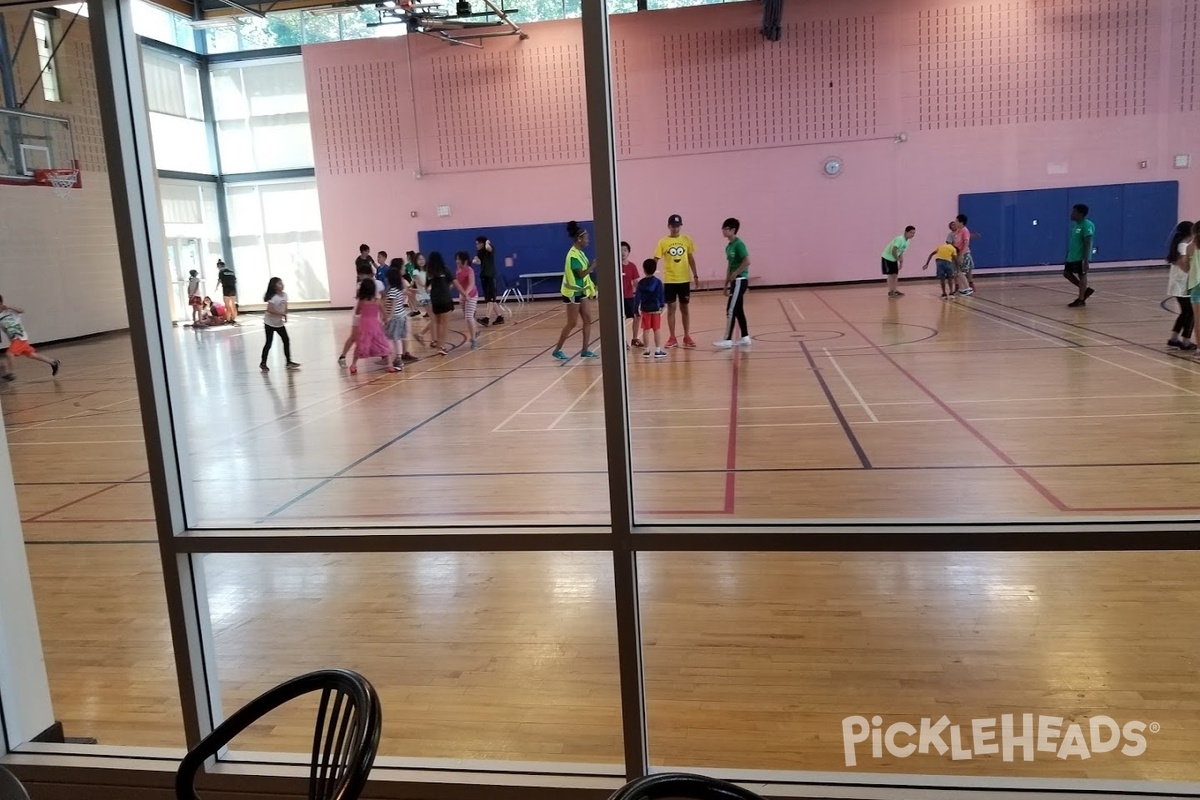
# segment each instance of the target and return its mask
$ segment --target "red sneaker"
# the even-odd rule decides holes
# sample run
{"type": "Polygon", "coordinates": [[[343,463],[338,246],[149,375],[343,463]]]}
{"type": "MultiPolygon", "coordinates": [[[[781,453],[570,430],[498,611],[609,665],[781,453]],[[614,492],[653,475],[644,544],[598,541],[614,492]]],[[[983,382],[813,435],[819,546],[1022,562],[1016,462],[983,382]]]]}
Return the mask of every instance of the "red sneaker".
{"type": "Polygon", "coordinates": [[[667,341],[665,347],[668,348],[673,348],[678,347],[678,343],[675,337],[670,337],[667,341]]]}
{"type": "Polygon", "coordinates": [[[685,336],[683,340],[683,346],[686,348],[695,348],[696,344],[693,339],[689,336],[685,336]]]}

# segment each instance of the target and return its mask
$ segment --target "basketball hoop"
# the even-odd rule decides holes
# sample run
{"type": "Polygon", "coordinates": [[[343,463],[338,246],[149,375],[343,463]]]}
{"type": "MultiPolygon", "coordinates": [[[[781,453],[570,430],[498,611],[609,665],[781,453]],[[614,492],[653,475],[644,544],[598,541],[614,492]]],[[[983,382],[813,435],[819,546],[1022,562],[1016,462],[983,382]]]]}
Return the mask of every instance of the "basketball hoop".
{"type": "Polygon", "coordinates": [[[65,199],[70,197],[71,190],[80,187],[80,172],[78,168],[58,169],[35,170],[34,180],[37,184],[50,186],[57,197],[65,199]]]}

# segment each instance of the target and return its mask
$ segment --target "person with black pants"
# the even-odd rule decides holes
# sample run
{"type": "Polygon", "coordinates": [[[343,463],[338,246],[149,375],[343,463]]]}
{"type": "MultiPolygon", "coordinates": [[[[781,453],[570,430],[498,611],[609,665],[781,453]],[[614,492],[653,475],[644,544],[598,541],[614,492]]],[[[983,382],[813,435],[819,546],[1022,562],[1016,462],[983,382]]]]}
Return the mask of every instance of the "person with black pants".
{"type": "Polygon", "coordinates": [[[1169,268],[1168,295],[1175,298],[1179,304],[1180,310],[1172,329],[1172,335],[1166,344],[1170,347],[1187,351],[1196,350],[1197,346],[1192,337],[1195,322],[1191,296],[1187,286],[1190,266],[1187,256],[1187,248],[1194,232],[1193,222],[1184,221],[1179,223],[1172,237],[1166,260],[1169,268]]]}
{"type": "Polygon", "coordinates": [[[723,223],[722,234],[727,240],[726,253],[728,268],[725,284],[725,292],[728,296],[727,311],[727,319],[724,338],[714,343],[717,348],[730,348],[736,345],[748,347],[751,343],[744,308],[744,301],[748,286],[750,261],[748,251],[743,241],[739,238],[740,222],[735,218],[729,218],[723,223]],[[734,324],[736,321],[742,335],[739,339],[733,339],[734,324]]]}
{"type": "Polygon", "coordinates": [[[297,369],[300,365],[291,359],[290,339],[285,326],[287,315],[287,298],[282,280],[278,278],[271,278],[263,300],[267,305],[264,317],[266,339],[260,359],[260,371],[269,372],[267,361],[276,333],[282,339],[287,369],[297,369]]]}

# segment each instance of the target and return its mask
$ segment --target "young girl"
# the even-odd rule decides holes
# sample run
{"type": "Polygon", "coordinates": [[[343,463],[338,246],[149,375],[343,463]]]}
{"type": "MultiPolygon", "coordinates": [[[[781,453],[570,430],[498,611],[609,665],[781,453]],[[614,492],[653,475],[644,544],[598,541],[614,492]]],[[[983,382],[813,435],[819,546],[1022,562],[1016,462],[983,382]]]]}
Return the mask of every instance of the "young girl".
{"type": "Polygon", "coordinates": [[[1190,265],[1187,258],[1188,242],[1193,234],[1193,222],[1184,221],[1179,223],[1172,237],[1166,259],[1169,266],[1168,296],[1176,299],[1180,308],[1180,312],[1175,321],[1167,346],[1187,351],[1194,350],[1198,347],[1191,339],[1194,326],[1194,316],[1187,284],[1190,265]]]}
{"type": "Polygon", "coordinates": [[[382,310],[374,279],[365,279],[360,284],[355,312],[359,320],[354,348],[354,353],[349,369],[350,374],[357,374],[357,363],[360,358],[385,357],[391,353],[391,347],[384,329],[381,316],[382,310]]]}
{"type": "Polygon", "coordinates": [[[427,269],[427,282],[433,319],[431,324],[432,332],[431,347],[439,348],[439,355],[448,355],[447,339],[449,314],[453,311],[454,306],[451,293],[452,279],[440,252],[434,251],[429,254],[427,269]]]}
{"type": "MultiPolygon", "coordinates": [[[[430,302],[430,297],[428,289],[428,277],[426,269],[426,260],[423,254],[415,252],[412,283],[415,288],[416,305],[422,316],[429,317],[428,311],[421,310],[428,306],[430,302]]],[[[427,331],[430,326],[425,326],[427,331]]]]}
{"type": "Polygon", "coordinates": [[[285,326],[288,310],[288,303],[282,279],[272,277],[263,298],[267,306],[264,316],[266,339],[260,359],[260,370],[268,373],[267,359],[273,343],[274,337],[277,333],[282,340],[287,369],[297,369],[300,365],[291,359],[290,339],[285,326]]]}
{"type": "Polygon", "coordinates": [[[387,275],[389,287],[385,296],[383,313],[386,320],[385,327],[386,334],[392,345],[392,361],[389,372],[402,371],[404,362],[419,360],[409,354],[407,340],[409,329],[407,305],[407,296],[411,292],[403,277],[403,266],[400,259],[394,259],[389,267],[387,275]]]}
{"type": "Polygon", "coordinates": [[[461,298],[463,314],[467,323],[470,346],[472,350],[477,348],[479,332],[475,314],[477,306],[478,296],[474,272],[470,262],[470,257],[465,251],[456,252],[456,273],[453,286],[459,293],[461,298]]]}
{"type": "Polygon", "coordinates": [[[562,349],[582,316],[583,322],[581,358],[592,359],[600,357],[589,349],[596,290],[590,275],[594,268],[584,251],[588,244],[589,233],[574,221],[570,221],[565,228],[572,242],[565,260],[564,273],[560,291],[567,309],[567,319],[552,355],[557,359],[565,361],[571,358],[562,349]]]}

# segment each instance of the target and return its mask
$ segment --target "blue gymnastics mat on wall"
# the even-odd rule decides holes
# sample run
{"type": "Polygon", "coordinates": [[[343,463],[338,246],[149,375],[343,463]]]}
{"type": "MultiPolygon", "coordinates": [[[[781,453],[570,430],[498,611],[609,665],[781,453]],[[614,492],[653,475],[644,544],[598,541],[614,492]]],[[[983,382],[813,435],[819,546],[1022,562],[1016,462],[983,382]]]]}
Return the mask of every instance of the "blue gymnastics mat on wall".
{"type": "Polygon", "coordinates": [[[1097,227],[1092,262],[1162,261],[1171,232],[1178,222],[1179,186],[1178,181],[1163,181],[959,195],[959,210],[969,218],[968,227],[980,235],[970,246],[978,269],[1062,264],[1066,254],[1070,225],[1069,214],[1072,206],[1080,202],[1089,206],[1089,217],[1097,227]]]}
{"type": "MultiPolygon", "coordinates": [[[[525,282],[518,279],[521,274],[542,273],[562,273],[567,252],[571,245],[565,222],[507,226],[481,226],[469,228],[419,231],[418,245],[421,252],[427,255],[435,250],[441,252],[450,268],[454,268],[454,254],[461,250],[475,256],[475,238],[480,235],[488,236],[493,245],[500,288],[514,285],[525,291],[525,282]]],[[[534,291],[538,293],[558,293],[560,281],[552,277],[535,281],[534,291]]],[[[591,232],[593,228],[591,221],[579,221],[580,225],[591,232]]],[[[586,252],[590,258],[594,258],[594,246],[590,242],[586,252]]]]}

